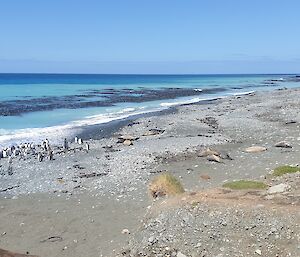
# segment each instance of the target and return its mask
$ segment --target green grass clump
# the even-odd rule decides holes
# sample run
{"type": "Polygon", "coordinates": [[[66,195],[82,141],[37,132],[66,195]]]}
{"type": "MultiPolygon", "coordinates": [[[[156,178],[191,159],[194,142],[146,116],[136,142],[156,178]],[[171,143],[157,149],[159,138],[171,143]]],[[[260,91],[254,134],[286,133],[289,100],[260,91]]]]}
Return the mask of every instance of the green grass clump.
{"type": "Polygon", "coordinates": [[[257,181],[245,180],[240,180],[238,181],[229,182],[224,184],[223,183],[223,187],[229,188],[235,190],[252,189],[265,189],[268,187],[265,183],[257,181]]]}
{"type": "Polygon", "coordinates": [[[153,198],[169,195],[173,195],[180,194],[184,192],[184,189],[180,182],[172,175],[169,173],[164,173],[154,178],[152,182],[150,183],[149,188],[150,194],[151,194],[153,198]]]}
{"type": "Polygon", "coordinates": [[[276,168],[275,168],[273,172],[273,175],[276,176],[281,176],[285,174],[291,173],[295,173],[299,171],[300,171],[300,167],[285,166],[281,166],[276,168]]]}

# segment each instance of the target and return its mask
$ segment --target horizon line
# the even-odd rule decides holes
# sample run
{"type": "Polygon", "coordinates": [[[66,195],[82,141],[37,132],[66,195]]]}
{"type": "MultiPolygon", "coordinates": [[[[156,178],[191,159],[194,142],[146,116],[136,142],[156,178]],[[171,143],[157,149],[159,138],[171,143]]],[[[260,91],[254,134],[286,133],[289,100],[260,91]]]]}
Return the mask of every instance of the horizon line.
{"type": "Polygon", "coordinates": [[[300,73],[74,73],[54,72],[56,73],[48,72],[0,72],[0,75],[11,75],[15,74],[24,75],[124,75],[147,76],[145,75],[153,76],[157,75],[176,76],[187,76],[187,75],[191,76],[212,75],[299,75],[300,73]]]}

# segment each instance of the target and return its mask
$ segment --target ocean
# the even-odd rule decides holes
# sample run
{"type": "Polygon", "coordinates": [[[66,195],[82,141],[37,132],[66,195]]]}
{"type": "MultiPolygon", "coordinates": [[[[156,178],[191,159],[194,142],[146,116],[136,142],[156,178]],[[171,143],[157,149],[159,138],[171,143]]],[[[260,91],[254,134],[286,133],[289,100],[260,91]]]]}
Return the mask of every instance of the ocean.
{"type": "Polygon", "coordinates": [[[23,142],[38,142],[45,138],[58,141],[76,135],[89,126],[106,123],[135,115],[163,110],[177,105],[198,102],[257,91],[273,90],[285,87],[290,88],[299,86],[299,77],[295,75],[103,75],[81,74],[0,74],[0,146],[16,144],[23,142]]]}

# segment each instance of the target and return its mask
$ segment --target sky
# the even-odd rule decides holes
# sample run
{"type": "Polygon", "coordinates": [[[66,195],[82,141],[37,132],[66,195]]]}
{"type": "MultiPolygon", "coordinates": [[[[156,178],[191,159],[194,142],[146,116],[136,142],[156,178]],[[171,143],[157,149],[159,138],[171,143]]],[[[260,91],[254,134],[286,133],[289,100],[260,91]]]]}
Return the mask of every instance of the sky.
{"type": "Polygon", "coordinates": [[[1,0],[0,7],[0,72],[65,73],[129,73],[133,74],[162,73],[172,74],[245,73],[300,73],[300,0],[154,0],[5,0],[1,0]]]}

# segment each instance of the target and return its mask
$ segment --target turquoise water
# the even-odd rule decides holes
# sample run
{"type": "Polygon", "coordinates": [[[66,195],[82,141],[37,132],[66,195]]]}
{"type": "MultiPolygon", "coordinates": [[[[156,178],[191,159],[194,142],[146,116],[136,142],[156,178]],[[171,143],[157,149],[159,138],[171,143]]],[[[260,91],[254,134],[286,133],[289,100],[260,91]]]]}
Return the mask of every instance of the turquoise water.
{"type": "Polygon", "coordinates": [[[294,75],[108,75],[44,74],[0,74],[0,144],[9,143],[15,143],[25,140],[34,140],[42,136],[58,135],[63,136],[77,132],[85,126],[103,123],[137,114],[165,109],[178,104],[193,102],[252,91],[263,90],[271,90],[284,87],[297,87],[298,83],[289,79],[294,75]]]}

